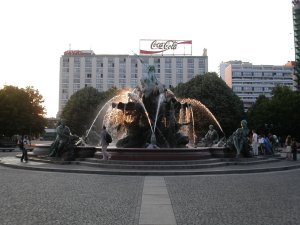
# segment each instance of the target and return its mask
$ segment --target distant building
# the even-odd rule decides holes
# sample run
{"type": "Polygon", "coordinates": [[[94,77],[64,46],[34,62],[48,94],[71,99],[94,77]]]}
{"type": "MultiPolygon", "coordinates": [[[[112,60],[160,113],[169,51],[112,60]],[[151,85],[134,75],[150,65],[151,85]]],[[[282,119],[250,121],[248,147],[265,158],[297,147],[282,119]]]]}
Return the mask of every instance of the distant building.
{"type": "Polygon", "coordinates": [[[222,62],[219,66],[219,75],[221,79],[225,81],[225,71],[226,67],[232,64],[238,64],[238,65],[243,63],[242,61],[238,60],[231,60],[233,61],[222,62]]]}
{"type": "Polygon", "coordinates": [[[294,67],[291,61],[285,65],[281,66],[273,65],[252,65],[251,63],[231,64],[226,67],[225,72],[225,81],[230,88],[240,97],[243,102],[245,111],[247,111],[255,102],[259,95],[264,95],[267,97],[271,97],[271,91],[275,86],[280,85],[287,86],[293,90],[296,90],[296,78],[294,75],[294,67]]]}
{"type": "Polygon", "coordinates": [[[141,55],[137,56],[133,55],[96,55],[92,50],[71,50],[67,51],[61,56],[60,63],[59,90],[59,115],[72,94],[81,89],[90,86],[95,88],[99,91],[105,91],[113,87],[121,88],[128,87],[134,88],[139,84],[144,68],[140,60],[141,59],[144,64],[154,65],[156,70],[156,75],[160,82],[166,85],[166,87],[174,86],[188,81],[197,75],[202,75],[208,72],[208,58],[206,48],[202,56],[180,55],[141,55]]]}
{"type": "Polygon", "coordinates": [[[294,36],[295,54],[295,74],[298,78],[298,89],[300,85],[299,83],[300,79],[300,1],[298,0],[294,0],[293,2],[292,0],[293,6],[293,18],[294,32],[294,36]]]}

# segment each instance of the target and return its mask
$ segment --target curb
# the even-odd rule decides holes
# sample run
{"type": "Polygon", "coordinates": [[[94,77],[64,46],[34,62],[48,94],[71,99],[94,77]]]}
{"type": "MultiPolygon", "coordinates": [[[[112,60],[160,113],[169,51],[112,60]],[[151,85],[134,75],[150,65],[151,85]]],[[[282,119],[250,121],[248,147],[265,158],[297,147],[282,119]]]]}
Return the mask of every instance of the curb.
{"type": "Polygon", "coordinates": [[[291,170],[300,168],[300,164],[288,166],[270,167],[264,168],[242,169],[215,170],[209,170],[205,171],[197,170],[181,170],[177,171],[171,170],[172,171],[156,170],[147,170],[149,171],[141,170],[95,170],[73,169],[55,168],[32,166],[24,166],[12,164],[5,163],[0,160],[0,165],[11,168],[29,170],[37,171],[52,172],[76,173],[85,174],[113,175],[149,176],[171,176],[194,175],[214,175],[237,174],[248,174],[252,173],[273,172],[291,170]]]}

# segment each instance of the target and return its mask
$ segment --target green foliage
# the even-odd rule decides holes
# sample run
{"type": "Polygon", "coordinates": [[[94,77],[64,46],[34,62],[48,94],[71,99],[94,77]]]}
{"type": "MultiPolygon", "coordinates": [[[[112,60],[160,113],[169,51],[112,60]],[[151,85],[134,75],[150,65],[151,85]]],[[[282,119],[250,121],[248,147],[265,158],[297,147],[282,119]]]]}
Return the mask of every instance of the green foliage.
{"type": "MultiPolygon", "coordinates": [[[[233,131],[240,127],[240,121],[245,117],[244,113],[243,104],[239,97],[229,88],[223,80],[218,77],[216,73],[208,73],[204,75],[197,76],[188,82],[183,84],[179,84],[175,89],[174,87],[174,92],[177,97],[188,98],[192,98],[197,100],[204,104],[208,109],[212,112],[219,122],[224,132],[227,136],[231,135],[233,131]]],[[[203,123],[204,121],[200,121],[203,123]]],[[[206,132],[208,128],[207,126],[206,132]]]]}
{"type": "Polygon", "coordinates": [[[279,86],[274,88],[272,92],[273,96],[270,100],[263,96],[260,96],[254,105],[247,111],[249,121],[251,121],[252,127],[257,129],[259,133],[267,133],[268,129],[266,128],[265,124],[272,125],[271,132],[282,137],[286,136],[289,134],[298,139],[300,139],[300,100],[300,92],[295,92],[284,86],[279,86]]]}
{"type": "Polygon", "coordinates": [[[98,92],[96,88],[90,87],[85,88],[81,89],[72,95],[64,108],[60,117],[66,119],[66,123],[69,127],[72,133],[80,136],[84,135],[86,130],[88,129],[96,115],[99,109],[98,107],[103,104],[117,93],[117,89],[113,88],[105,92],[98,92]]]}
{"type": "Polygon", "coordinates": [[[46,120],[44,117],[45,113],[45,109],[41,104],[44,102],[43,97],[39,94],[38,90],[34,90],[33,87],[28,87],[25,89],[12,86],[4,86],[4,88],[0,90],[0,135],[11,136],[16,134],[20,134],[34,135],[43,132],[44,128],[46,124],[46,120]]]}

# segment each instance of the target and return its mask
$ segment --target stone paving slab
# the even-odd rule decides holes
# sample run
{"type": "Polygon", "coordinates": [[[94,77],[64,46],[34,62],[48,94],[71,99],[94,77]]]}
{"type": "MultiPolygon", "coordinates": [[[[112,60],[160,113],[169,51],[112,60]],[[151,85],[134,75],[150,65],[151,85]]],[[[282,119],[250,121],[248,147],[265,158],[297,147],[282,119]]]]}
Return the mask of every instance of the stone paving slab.
{"type": "Polygon", "coordinates": [[[145,178],[143,191],[142,198],[140,213],[139,225],[176,225],[175,217],[171,203],[166,185],[163,177],[153,177],[149,176],[145,178]]]}

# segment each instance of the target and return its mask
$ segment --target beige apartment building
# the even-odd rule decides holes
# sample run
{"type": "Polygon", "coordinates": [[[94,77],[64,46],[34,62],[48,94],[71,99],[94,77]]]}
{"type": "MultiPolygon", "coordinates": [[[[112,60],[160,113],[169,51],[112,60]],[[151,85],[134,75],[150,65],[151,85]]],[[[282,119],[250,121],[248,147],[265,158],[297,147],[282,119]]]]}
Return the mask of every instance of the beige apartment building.
{"type": "Polygon", "coordinates": [[[129,87],[133,88],[140,85],[139,81],[147,66],[148,65],[154,65],[156,70],[155,74],[159,81],[167,86],[166,87],[174,86],[188,81],[197,75],[202,75],[208,72],[208,57],[205,53],[203,56],[179,55],[174,56],[170,55],[108,55],[96,54],[91,50],[69,50],[64,52],[60,59],[59,92],[59,115],[71,95],[80,89],[90,86],[95,88],[99,91],[105,91],[113,87],[122,88],[129,87]]]}

